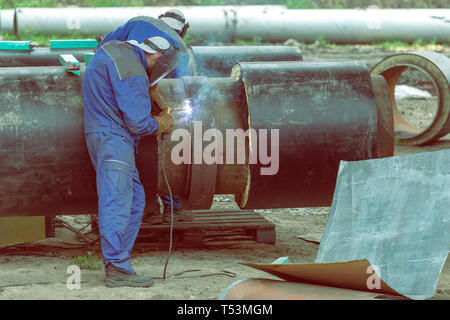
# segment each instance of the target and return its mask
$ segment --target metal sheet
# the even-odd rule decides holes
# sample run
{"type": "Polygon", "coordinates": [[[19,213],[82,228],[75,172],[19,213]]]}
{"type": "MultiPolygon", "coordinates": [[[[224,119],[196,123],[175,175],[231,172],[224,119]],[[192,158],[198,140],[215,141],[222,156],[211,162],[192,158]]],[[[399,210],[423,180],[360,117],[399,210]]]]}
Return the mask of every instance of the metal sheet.
{"type": "Polygon", "coordinates": [[[383,282],[380,283],[380,287],[375,290],[370,290],[367,285],[367,281],[370,276],[367,271],[370,266],[369,260],[363,260],[325,263],[295,264],[250,264],[244,263],[244,265],[267,272],[280,278],[287,281],[307,283],[331,287],[362,291],[373,291],[373,292],[398,295],[398,293],[383,282]]]}
{"type": "Polygon", "coordinates": [[[284,281],[268,279],[251,278],[240,280],[234,283],[223,292],[219,300],[370,300],[375,299],[383,294],[370,292],[345,289],[302,283],[284,281]]]}
{"type": "Polygon", "coordinates": [[[41,240],[46,237],[46,232],[45,217],[41,216],[36,216],[34,217],[0,217],[0,246],[12,245],[24,242],[29,242],[41,240]]]}
{"type": "Polygon", "coordinates": [[[449,213],[450,203],[450,150],[354,162],[341,161],[330,217],[315,262],[329,262],[368,259],[382,279],[392,288],[402,294],[411,298],[420,299],[431,297],[435,291],[439,275],[447,258],[450,242],[450,217],[449,213]]]}

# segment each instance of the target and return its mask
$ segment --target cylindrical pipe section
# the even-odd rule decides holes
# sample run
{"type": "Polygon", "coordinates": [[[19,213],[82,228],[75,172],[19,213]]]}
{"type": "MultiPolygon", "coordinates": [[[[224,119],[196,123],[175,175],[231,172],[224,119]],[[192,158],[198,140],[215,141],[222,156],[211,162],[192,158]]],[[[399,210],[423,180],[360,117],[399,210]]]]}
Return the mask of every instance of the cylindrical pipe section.
{"type": "Polygon", "coordinates": [[[395,143],[402,145],[424,145],[432,142],[450,133],[450,59],[444,55],[436,52],[426,51],[420,51],[393,55],[386,58],[372,68],[371,75],[382,75],[385,79],[389,88],[393,111],[395,129],[397,133],[395,143]],[[408,67],[417,69],[425,73],[433,84],[436,90],[438,97],[438,105],[436,114],[431,124],[423,131],[405,119],[399,110],[395,98],[395,88],[399,79],[403,73],[408,67]]]}
{"type": "Polygon", "coordinates": [[[448,21],[450,17],[450,9],[350,9],[292,10],[286,9],[270,11],[263,13],[256,13],[240,11],[237,16],[236,33],[235,38],[251,40],[256,36],[260,37],[263,41],[273,42],[286,40],[290,38],[305,42],[313,42],[320,38],[336,43],[365,43],[393,41],[415,42],[418,38],[427,41],[437,41],[447,43],[450,38],[450,25],[448,21]]]}
{"type": "Polygon", "coordinates": [[[236,63],[243,62],[288,61],[299,61],[303,60],[301,52],[299,48],[292,46],[191,46],[188,53],[193,57],[191,59],[194,71],[193,75],[199,75],[209,77],[226,77],[230,76],[232,68],[236,63]]]}
{"type": "Polygon", "coordinates": [[[184,208],[193,209],[210,209],[214,194],[229,194],[243,192],[245,188],[247,177],[248,165],[244,163],[226,162],[228,148],[226,144],[231,144],[226,134],[227,130],[246,130],[246,102],[240,98],[243,91],[242,86],[234,80],[230,78],[185,77],[181,79],[162,81],[158,86],[162,96],[169,98],[163,103],[172,108],[175,121],[175,129],[171,135],[171,139],[165,138],[164,148],[160,145],[158,190],[160,195],[168,195],[168,190],[163,175],[162,151],[165,155],[165,166],[171,188],[173,193],[181,196],[184,208]],[[176,87],[170,83],[177,83],[176,87]],[[208,132],[211,134],[208,139],[208,132]]]}
{"type": "Polygon", "coordinates": [[[65,71],[63,67],[38,67],[0,68],[0,216],[7,216],[77,214],[96,212],[96,198],[95,173],[90,161],[85,144],[83,132],[83,103],[80,78],[65,71]]]}
{"type": "Polygon", "coordinates": [[[249,132],[251,153],[249,157],[251,172],[245,193],[237,196],[240,208],[251,209],[286,207],[295,207],[299,204],[306,207],[327,206],[331,203],[340,160],[353,161],[378,157],[378,121],[377,108],[370,74],[365,64],[358,62],[290,62],[264,63],[251,62],[238,64],[232,73],[244,83],[248,105],[249,132]]]}
{"type": "MultiPolygon", "coordinates": [[[[81,88],[81,77],[68,73],[61,67],[29,67],[25,68],[0,68],[0,83],[2,90],[0,94],[0,160],[2,165],[0,169],[0,216],[76,214],[95,212],[97,204],[96,196],[95,173],[90,162],[83,135],[83,104],[81,88]]],[[[214,127],[220,130],[245,128],[241,103],[242,87],[230,78],[214,79],[190,77],[182,79],[165,79],[160,81],[159,88],[166,104],[171,107],[175,120],[175,130],[184,128],[190,142],[188,152],[192,160],[177,164],[172,161],[172,149],[178,142],[168,138],[164,151],[159,143],[159,158],[158,195],[168,194],[162,173],[162,151],[166,156],[165,167],[173,194],[177,194],[189,200],[190,190],[203,190],[197,187],[208,167],[203,161],[204,153],[200,145],[200,170],[195,171],[197,176],[189,176],[193,166],[197,165],[194,155],[197,147],[193,142],[197,135],[203,140],[203,129],[196,129],[196,121],[207,130],[206,119],[214,119],[214,127]],[[191,102],[193,109],[186,113],[185,102],[188,98],[191,102]]],[[[246,164],[223,163],[216,167],[216,178],[212,182],[213,196],[215,192],[228,193],[241,192],[245,186],[247,169],[246,164]]],[[[145,186],[149,177],[153,178],[152,170],[141,170],[141,180],[145,186]]],[[[142,144],[136,158],[151,158],[142,144]]],[[[201,207],[212,205],[206,201],[201,207]]]]}
{"type": "MultiPolygon", "coordinates": [[[[190,33],[192,39],[214,42],[222,42],[234,39],[244,39],[251,40],[258,36],[264,41],[272,42],[283,41],[292,38],[298,41],[313,42],[322,37],[326,40],[339,43],[369,43],[379,41],[396,41],[413,42],[417,40],[447,42],[450,37],[450,9],[345,9],[297,10],[284,8],[280,6],[207,6],[205,7],[178,7],[185,15],[191,26],[190,33]]],[[[116,28],[134,16],[145,15],[156,17],[170,8],[166,7],[124,7],[122,8],[18,8],[15,13],[16,31],[21,33],[28,28],[32,28],[37,32],[43,34],[69,34],[74,31],[86,35],[106,33],[116,28]]]]}
{"type": "Polygon", "coordinates": [[[13,9],[7,9],[3,10],[0,10],[0,31],[3,32],[7,32],[11,34],[15,32],[14,28],[15,10],[13,9]]]}
{"type": "MultiPolygon", "coordinates": [[[[302,61],[302,55],[299,48],[291,46],[193,46],[188,49],[190,57],[188,69],[190,75],[196,76],[219,77],[229,77],[232,67],[239,62],[268,61],[302,61]]],[[[92,48],[80,49],[54,49],[46,47],[41,47],[26,51],[0,50],[0,67],[41,66],[60,65],[59,54],[73,54],[80,62],[84,62],[84,54],[88,52],[92,52],[92,48]]]]}
{"type": "MultiPolygon", "coordinates": [[[[144,188],[157,177],[159,195],[168,194],[162,173],[162,153],[166,156],[164,165],[173,194],[180,195],[188,208],[209,208],[214,194],[236,194],[240,207],[251,208],[297,207],[327,205],[331,202],[339,160],[359,160],[378,156],[377,109],[369,73],[358,63],[326,63],[280,62],[276,63],[241,63],[241,78],[216,78],[194,77],[161,80],[158,86],[165,104],[171,107],[175,120],[175,129],[158,148],[159,173],[153,173],[156,168],[147,168],[145,159],[151,159],[155,151],[141,141],[136,159],[144,188]],[[259,157],[256,163],[250,162],[255,141],[250,129],[257,129],[258,155],[279,157],[279,170],[272,175],[260,176],[260,169],[267,169],[266,158],[259,157]],[[279,143],[273,139],[272,129],[279,129],[279,143]],[[272,145],[279,145],[279,150],[273,151],[272,145]],[[261,129],[269,131],[268,135],[261,134],[261,129]],[[264,142],[268,143],[265,150],[260,148],[264,142]]],[[[83,133],[83,104],[81,88],[81,77],[67,72],[61,67],[28,67],[24,68],[0,68],[0,208],[0,216],[82,214],[95,212],[97,205],[95,173],[89,159],[83,133]]]]}
{"type": "MultiPolygon", "coordinates": [[[[82,35],[105,34],[124,24],[130,19],[134,17],[144,15],[157,18],[159,15],[174,7],[132,7],[110,8],[73,8],[17,8],[16,13],[17,33],[21,34],[28,28],[33,28],[37,33],[44,34],[69,34],[75,31],[82,35]]],[[[177,8],[183,12],[190,25],[189,33],[193,39],[199,39],[211,42],[216,42],[230,41],[235,34],[236,16],[238,10],[242,10],[247,6],[178,6],[177,8]]],[[[250,6],[253,13],[277,10],[282,10],[282,6],[250,6]]]]}
{"type": "Polygon", "coordinates": [[[60,65],[59,55],[64,54],[72,54],[78,61],[83,62],[85,58],[84,53],[92,52],[92,48],[79,49],[81,48],[65,49],[54,49],[47,47],[36,47],[29,51],[15,50],[0,50],[0,67],[15,67],[38,66],[56,66],[60,65]]]}

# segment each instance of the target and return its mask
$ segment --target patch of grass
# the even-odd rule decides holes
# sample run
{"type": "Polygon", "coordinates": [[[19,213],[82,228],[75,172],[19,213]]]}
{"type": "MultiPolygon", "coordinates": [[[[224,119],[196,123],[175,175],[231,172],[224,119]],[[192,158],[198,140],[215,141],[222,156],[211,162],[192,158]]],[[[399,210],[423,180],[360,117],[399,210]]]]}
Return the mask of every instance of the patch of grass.
{"type": "Polygon", "coordinates": [[[73,264],[77,265],[81,268],[79,269],[96,270],[100,270],[104,268],[104,266],[97,256],[93,255],[93,252],[89,251],[87,251],[87,256],[81,256],[73,257],[70,263],[73,264]]]}
{"type": "Polygon", "coordinates": [[[197,5],[206,6],[222,5],[226,5],[226,1],[222,0],[199,0],[197,5]]]}
{"type": "Polygon", "coordinates": [[[23,40],[27,41],[31,40],[33,43],[33,45],[40,46],[50,46],[50,40],[74,39],[95,39],[97,35],[81,35],[76,32],[66,35],[46,35],[40,34],[32,30],[26,30],[23,34],[17,35],[11,34],[7,32],[0,32],[0,36],[3,41],[16,41],[23,40]]]}
{"type": "Polygon", "coordinates": [[[404,50],[422,50],[441,51],[449,48],[450,47],[448,43],[443,43],[439,44],[436,40],[426,41],[421,40],[423,39],[419,39],[411,43],[407,43],[399,41],[391,41],[376,43],[371,44],[372,47],[379,48],[387,50],[395,51],[404,50]]]}
{"type": "Polygon", "coordinates": [[[236,45],[247,46],[257,46],[262,44],[262,40],[261,37],[256,36],[251,40],[245,40],[237,39],[234,41],[236,45]]]}
{"type": "Polygon", "coordinates": [[[62,7],[72,6],[89,7],[112,7],[135,6],[145,6],[158,4],[163,5],[162,1],[148,0],[83,0],[79,1],[73,0],[0,0],[0,6],[2,9],[6,9],[24,7],[39,7],[43,8],[62,7]]]}
{"type": "Polygon", "coordinates": [[[316,42],[319,46],[324,47],[332,47],[335,45],[330,42],[326,40],[324,35],[319,36],[316,40],[316,42]]]}
{"type": "Polygon", "coordinates": [[[289,9],[317,9],[318,7],[317,3],[311,0],[287,0],[286,3],[286,7],[289,9]]]}

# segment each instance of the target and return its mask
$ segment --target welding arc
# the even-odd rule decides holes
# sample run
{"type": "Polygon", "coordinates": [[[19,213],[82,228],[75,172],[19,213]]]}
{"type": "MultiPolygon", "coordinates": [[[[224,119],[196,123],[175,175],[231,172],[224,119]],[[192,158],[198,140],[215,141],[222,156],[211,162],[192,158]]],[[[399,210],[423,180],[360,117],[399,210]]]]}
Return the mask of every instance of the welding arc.
{"type": "Polygon", "coordinates": [[[381,75],[386,79],[391,97],[394,119],[394,124],[397,134],[395,139],[395,143],[401,145],[423,145],[428,144],[444,136],[450,132],[450,59],[444,55],[435,52],[427,51],[420,51],[393,55],[386,58],[373,67],[371,75],[381,75]],[[402,73],[409,67],[417,69],[425,73],[431,80],[434,85],[438,95],[438,108],[433,122],[423,131],[415,126],[404,118],[398,108],[395,99],[395,88],[402,73]]]}

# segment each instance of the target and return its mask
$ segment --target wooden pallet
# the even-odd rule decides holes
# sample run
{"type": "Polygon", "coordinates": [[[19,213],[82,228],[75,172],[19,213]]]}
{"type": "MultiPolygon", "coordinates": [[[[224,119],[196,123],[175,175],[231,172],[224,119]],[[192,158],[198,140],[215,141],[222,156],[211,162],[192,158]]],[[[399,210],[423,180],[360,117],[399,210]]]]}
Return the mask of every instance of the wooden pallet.
{"type": "MultiPolygon", "coordinates": [[[[220,246],[241,243],[259,243],[274,244],[276,238],[275,225],[253,211],[229,210],[225,211],[207,210],[194,211],[194,218],[192,221],[175,223],[173,227],[173,241],[174,247],[220,246]]],[[[169,243],[170,228],[170,224],[150,225],[143,222],[140,232],[136,241],[136,245],[153,244],[169,243]]]]}

